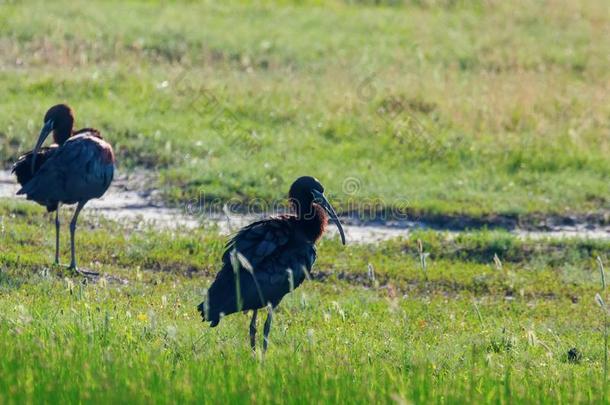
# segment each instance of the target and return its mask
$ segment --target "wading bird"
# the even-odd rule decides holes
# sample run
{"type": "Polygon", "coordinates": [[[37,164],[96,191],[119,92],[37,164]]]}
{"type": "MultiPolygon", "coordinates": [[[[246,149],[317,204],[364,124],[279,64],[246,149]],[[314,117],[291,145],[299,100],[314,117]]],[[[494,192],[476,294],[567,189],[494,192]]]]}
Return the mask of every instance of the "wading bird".
{"type": "Polygon", "coordinates": [[[59,239],[60,231],[59,210],[60,204],[77,204],[70,226],[71,244],[71,258],[70,269],[79,272],[75,256],[75,233],[77,220],[81,210],[89,200],[101,197],[107,190],[113,178],[115,158],[111,145],[103,140],[99,130],[88,128],[73,131],[74,113],[70,107],[64,104],[59,104],[52,107],[46,112],[42,129],[34,149],[20,157],[12,168],[22,188],[16,194],[25,194],[28,200],[32,200],[46,207],[48,212],[55,212],[56,240],[55,263],[59,265],[59,239]],[[45,140],[52,131],[54,144],[49,147],[42,147],[45,140]]]}
{"type": "Polygon", "coordinates": [[[255,222],[241,229],[228,243],[222,259],[223,265],[208,291],[207,299],[197,307],[205,322],[210,322],[210,327],[215,327],[223,316],[240,311],[253,310],[250,326],[250,345],[255,351],[257,310],[267,306],[268,314],[264,326],[263,350],[267,349],[273,311],[285,295],[300,285],[309,274],[316,258],[315,242],[323,235],[328,222],[328,216],[338,227],[343,245],[345,242],[344,232],[335,212],[325,196],[323,186],[316,178],[305,176],[297,179],[292,185],[289,192],[289,198],[293,214],[281,216],[255,222]]]}

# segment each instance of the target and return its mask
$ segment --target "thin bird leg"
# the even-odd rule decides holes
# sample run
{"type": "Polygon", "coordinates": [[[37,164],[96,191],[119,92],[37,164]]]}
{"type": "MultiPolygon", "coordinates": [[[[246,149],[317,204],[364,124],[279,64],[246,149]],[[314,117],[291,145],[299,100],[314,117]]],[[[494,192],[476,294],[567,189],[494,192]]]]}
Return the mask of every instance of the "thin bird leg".
{"type": "Polygon", "coordinates": [[[70,269],[75,271],[79,273],[76,262],[75,253],[75,235],[77,220],[80,212],[84,206],[86,202],[79,202],[76,208],[72,219],[70,224],[71,246],[71,260],[70,269]]]}
{"type": "Polygon", "coordinates": [[[59,203],[56,210],[55,222],[56,234],[56,239],[55,260],[55,265],[59,265],[59,258],[60,238],[60,230],[59,209],[59,203]]]}
{"type": "Polygon", "coordinates": [[[264,326],[264,334],[263,347],[263,351],[266,352],[267,351],[268,343],[268,338],[270,331],[272,319],[273,312],[273,308],[271,304],[269,304],[268,307],[268,313],[264,326]]]}
{"type": "Polygon", "coordinates": [[[252,317],[249,328],[250,336],[250,343],[252,351],[256,351],[256,342],[255,344],[256,338],[256,334],[257,330],[256,328],[257,316],[257,312],[256,308],[253,312],[252,317]]]}

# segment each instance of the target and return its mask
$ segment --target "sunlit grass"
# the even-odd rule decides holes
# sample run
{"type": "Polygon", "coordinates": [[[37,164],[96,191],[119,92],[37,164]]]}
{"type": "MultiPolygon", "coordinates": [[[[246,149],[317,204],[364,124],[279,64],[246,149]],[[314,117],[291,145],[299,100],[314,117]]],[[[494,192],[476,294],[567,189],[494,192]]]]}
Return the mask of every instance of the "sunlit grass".
{"type": "Polygon", "coordinates": [[[26,203],[2,202],[0,212],[0,403],[41,402],[59,403],[89,401],[151,403],[194,402],[337,403],[471,401],[489,403],[519,401],[551,403],[601,400],[604,396],[604,336],[594,297],[600,291],[599,259],[607,264],[610,248],[608,241],[521,241],[504,232],[479,232],[453,237],[442,233],[422,232],[410,238],[373,245],[341,245],[336,240],[322,240],[312,278],[283,300],[276,312],[268,355],[251,355],[248,342],[249,315],[234,314],[212,330],[201,322],[196,308],[220,263],[224,242],[214,229],[161,231],[94,219],[85,213],[78,236],[80,265],[104,274],[101,280],[84,284],[61,268],[51,266],[53,247],[51,219],[45,221],[41,210],[26,203]]]}
{"type": "MultiPolygon", "coordinates": [[[[607,1],[386,1],[72,2],[0,1],[0,161],[7,167],[19,153],[32,147],[46,107],[61,101],[75,106],[78,126],[97,126],[114,145],[120,171],[143,168],[153,173],[167,203],[274,201],[283,198],[290,183],[303,173],[318,176],[335,204],[343,210],[379,202],[376,208],[407,207],[411,219],[449,215],[528,217],[530,223],[547,214],[580,215],[595,212],[600,223],[610,205],[608,25],[607,1]]],[[[98,219],[84,211],[77,237],[79,264],[104,275],[99,281],[84,283],[61,267],[51,266],[53,250],[52,223],[36,205],[4,199],[0,203],[0,403],[449,403],[550,403],[607,402],[607,314],[595,303],[609,301],[599,279],[610,256],[610,242],[589,240],[520,240],[504,231],[479,231],[457,235],[428,231],[374,245],[341,245],[334,239],[321,240],[313,277],[279,304],[266,357],[249,352],[248,315],[234,314],[213,330],[202,324],[196,309],[218,268],[226,240],[214,228],[162,230],[98,219]]],[[[68,258],[64,239],[62,259],[68,258]]]]}
{"type": "Polygon", "coordinates": [[[27,284],[0,299],[0,345],[3,355],[0,361],[0,396],[4,402],[45,401],[54,402],[95,400],[100,402],[127,401],[140,403],[244,401],[252,400],[275,403],[392,401],[399,397],[411,401],[460,401],[475,400],[485,402],[528,400],[548,402],[601,399],[603,357],[598,344],[597,320],[586,316],[594,302],[576,306],[569,301],[485,299],[478,304],[483,317],[481,323],[468,296],[447,298],[440,295],[402,297],[359,289],[308,284],[286,299],[277,313],[270,349],[265,357],[251,355],[247,341],[248,316],[238,314],[224,320],[217,329],[205,329],[193,307],[198,300],[201,281],[178,278],[152,285],[134,281],[127,287],[66,285],[63,281],[43,280],[27,284]],[[584,356],[580,365],[566,362],[566,353],[575,343],[584,356]],[[583,319],[576,325],[568,319],[583,319]]]}
{"type": "Polygon", "coordinates": [[[39,8],[30,3],[2,4],[0,31],[0,86],[5,89],[0,105],[0,158],[8,164],[20,151],[30,148],[46,108],[57,101],[68,101],[76,107],[79,125],[97,125],[115,146],[121,170],[141,165],[157,172],[166,200],[179,203],[196,198],[248,201],[283,197],[289,184],[300,174],[317,175],[345,209],[349,198],[358,204],[376,197],[385,206],[409,207],[414,214],[484,214],[581,213],[608,210],[609,159],[608,116],[607,22],[604,0],[594,0],[575,4],[563,0],[547,4],[525,1],[514,7],[500,2],[445,4],[410,3],[404,7],[364,7],[335,2],[329,7],[233,3],[225,4],[167,3],[52,3],[39,8]],[[348,177],[360,179],[360,189],[348,196],[343,181],[348,177]]]}

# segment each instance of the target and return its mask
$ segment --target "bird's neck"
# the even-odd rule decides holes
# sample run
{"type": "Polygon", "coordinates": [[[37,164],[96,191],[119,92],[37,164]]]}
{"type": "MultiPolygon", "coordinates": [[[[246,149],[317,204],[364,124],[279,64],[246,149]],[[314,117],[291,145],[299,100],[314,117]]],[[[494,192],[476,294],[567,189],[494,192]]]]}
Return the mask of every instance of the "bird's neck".
{"type": "Polygon", "coordinates": [[[317,204],[311,204],[306,212],[297,212],[297,220],[299,223],[301,229],[307,238],[314,243],[318,241],[325,231],[328,221],[327,215],[323,208],[317,204]]]}
{"type": "Polygon", "coordinates": [[[60,124],[54,129],[53,134],[53,138],[55,143],[59,145],[61,145],[67,141],[72,135],[73,131],[72,125],[66,124],[60,124]]]}

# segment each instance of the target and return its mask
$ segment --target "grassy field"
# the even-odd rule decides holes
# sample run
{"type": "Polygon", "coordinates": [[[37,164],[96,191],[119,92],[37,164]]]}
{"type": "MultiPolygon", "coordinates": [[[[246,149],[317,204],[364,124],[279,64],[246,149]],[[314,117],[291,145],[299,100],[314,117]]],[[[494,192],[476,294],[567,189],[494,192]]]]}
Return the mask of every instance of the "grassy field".
{"type": "MultiPolygon", "coordinates": [[[[550,215],[589,217],[608,224],[610,216],[610,16],[606,0],[562,0],[502,2],[493,0],[283,1],[176,2],[172,1],[0,1],[0,166],[9,167],[19,153],[32,148],[47,107],[65,101],[76,108],[78,126],[97,126],[115,147],[120,172],[147,169],[168,204],[216,202],[263,206],[283,197],[295,176],[313,174],[326,185],[331,198],[343,211],[369,209],[408,211],[410,218],[511,216],[527,223],[550,215]]],[[[274,319],[269,353],[252,355],[248,343],[249,315],[233,314],[212,330],[201,323],[196,308],[217,269],[226,239],[214,228],[162,230],[97,218],[85,209],[77,236],[80,265],[105,275],[88,283],[51,264],[54,244],[52,223],[39,206],[0,198],[0,404],[43,403],[480,403],[608,403],[606,313],[596,301],[610,302],[610,292],[602,286],[600,263],[610,263],[610,240],[521,240],[506,232],[483,230],[458,234],[427,231],[379,244],[341,244],[328,238],[320,243],[314,277],[282,302],[274,319]]],[[[62,259],[67,263],[67,233],[64,229],[62,259]]]]}
{"type": "Polygon", "coordinates": [[[312,2],[230,2],[226,4],[185,2],[0,2],[0,158],[7,166],[21,151],[31,148],[45,109],[62,100],[75,106],[80,126],[96,125],[116,147],[121,171],[138,166],[155,169],[167,200],[176,203],[195,198],[247,201],[282,197],[294,177],[306,173],[318,176],[345,208],[375,198],[385,207],[407,207],[411,214],[485,215],[576,214],[608,212],[610,189],[610,72],[608,62],[610,14],[605,0],[506,3],[498,1],[419,1],[395,7],[329,2],[325,8],[312,2]]]}
{"type": "Polygon", "coordinates": [[[521,401],[544,403],[605,402],[603,313],[593,298],[598,292],[607,301],[610,295],[602,289],[596,256],[608,263],[610,241],[520,241],[502,232],[478,232],[454,237],[425,231],[408,240],[394,240],[377,245],[352,245],[344,248],[335,240],[322,240],[314,277],[282,302],[275,316],[270,349],[265,357],[250,354],[247,338],[248,316],[238,314],[225,319],[216,330],[203,326],[195,309],[218,266],[224,242],[214,229],[179,232],[142,230],[85,216],[79,238],[81,265],[107,274],[101,282],[84,284],[59,268],[49,266],[53,248],[51,221],[41,221],[41,210],[25,204],[3,201],[0,210],[0,403],[89,402],[172,403],[180,402],[217,403],[228,401],[271,403],[371,403],[462,402],[509,403],[521,401]],[[416,239],[421,240],[428,264],[422,269],[416,239]]]}

